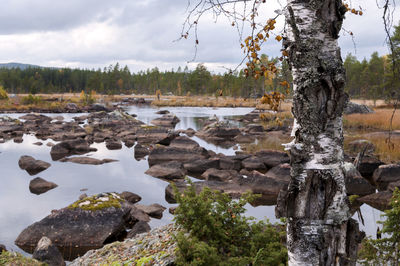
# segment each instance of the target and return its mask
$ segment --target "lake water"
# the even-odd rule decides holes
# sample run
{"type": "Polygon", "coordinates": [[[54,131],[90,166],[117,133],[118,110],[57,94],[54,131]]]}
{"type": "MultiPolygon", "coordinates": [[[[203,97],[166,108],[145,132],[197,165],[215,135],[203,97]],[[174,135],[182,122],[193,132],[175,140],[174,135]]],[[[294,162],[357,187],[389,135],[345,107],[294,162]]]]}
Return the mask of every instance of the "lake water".
{"type": "MultiPolygon", "coordinates": [[[[85,193],[89,195],[104,192],[116,192],[129,191],[139,194],[142,198],[141,204],[158,203],[168,208],[175,205],[168,204],[165,200],[165,189],[168,183],[144,174],[148,167],[147,160],[138,161],[134,159],[133,148],[124,147],[120,150],[108,150],[103,143],[91,145],[99,150],[86,155],[99,159],[110,158],[119,161],[102,165],[84,165],[52,161],[50,155],[50,147],[46,146],[47,141],[41,146],[33,145],[39,140],[31,135],[24,135],[23,143],[19,144],[9,141],[0,145],[0,243],[5,245],[10,250],[26,253],[14,245],[14,241],[20,232],[26,227],[50,214],[51,210],[65,207],[77,200],[80,195],[85,193]],[[26,171],[19,169],[18,160],[23,154],[51,163],[51,167],[35,176],[30,176],[26,171]],[[58,187],[38,196],[29,192],[29,181],[38,176],[57,184],[58,187]]],[[[177,124],[176,129],[183,129],[192,128],[197,130],[199,126],[199,119],[216,115],[220,120],[249,113],[253,108],[218,108],[186,107],[174,107],[172,108],[164,108],[177,115],[181,121],[177,124]]],[[[361,207],[365,222],[367,226],[362,228],[371,236],[376,232],[376,223],[380,218],[380,212],[365,205],[361,207]]],[[[139,120],[148,123],[153,119],[160,116],[154,113],[160,109],[147,106],[142,107],[132,106],[127,108],[128,113],[137,114],[139,120]]],[[[255,208],[248,205],[247,215],[262,219],[266,217],[272,222],[276,221],[274,214],[274,206],[260,206],[255,208]]],[[[235,154],[233,148],[225,149],[206,142],[196,137],[192,137],[203,147],[228,155],[235,154]]],[[[154,227],[171,223],[173,216],[166,210],[162,219],[151,219],[150,226],[154,227]]],[[[63,114],[65,120],[69,120],[78,114],[63,114]]],[[[7,114],[7,116],[18,118],[24,114],[7,114]]],[[[58,116],[61,114],[46,114],[50,116],[58,116]]]]}

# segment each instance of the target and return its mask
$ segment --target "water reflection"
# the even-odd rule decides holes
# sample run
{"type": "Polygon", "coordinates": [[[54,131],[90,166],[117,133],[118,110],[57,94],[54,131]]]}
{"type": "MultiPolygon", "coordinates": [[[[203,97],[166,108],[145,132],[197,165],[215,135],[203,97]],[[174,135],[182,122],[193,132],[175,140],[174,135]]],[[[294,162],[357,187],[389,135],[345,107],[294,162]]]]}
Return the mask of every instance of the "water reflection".
{"type": "MultiPolygon", "coordinates": [[[[133,154],[133,148],[124,147],[120,150],[108,150],[103,143],[91,145],[99,150],[86,155],[100,159],[111,158],[119,161],[102,165],[85,165],[52,161],[50,155],[50,147],[46,146],[49,141],[43,141],[44,145],[40,146],[32,144],[38,141],[34,136],[24,134],[23,143],[19,144],[9,141],[0,145],[0,243],[4,244],[10,249],[25,253],[14,245],[14,241],[20,232],[26,227],[50,214],[51,210],[65,207],[76,200],[82,193],[93,194],[104,192],[116,192],[129,191],[139,194],[142,198],[142,204],[158,203],[168,208],[175,205],[168,204],[165,200],[165,188],[169,183],[143,174],[148,168],[147,160],[135,161],[133,154]],[[35,176],[30,176],[18,167],[18,161],[21,155],[29,155],[52,164],[50,168],[35,176]],[[37,176],[39,176],[58,185],[58,187],[40,195],[30,194],[29,189],[29,181],[37,176]],[[83,193],[81,189],[88,189],[83,193]]],[[[178,116],[181,120],[175,128],[180,129],[192,128],[198,130],[201,125],[200,119],[215,115],[221,119],[235,115],[243,115],[250,112],[253,108],[216,108],[188,107],[156,108],[149,106],[141,107],[134,106],[128,107],[127,112],[138,114],[138,119],[148,123],[161,115],[154,114],[161,109],[167,109],[178,116]]],[[[268,218],[275,223],[274,206],[266,206],[254,207],[247,205],[247,214],[260,219],[268,218]]],[[[362,208],[368,234],[374,234],[376,230],[375,223],[379,218],[380,212],[364,205],[362,208]]],[[[235,153],[233,148],[226,149],[210,144],[199,138],[193,137],[201,146],[219,153],[230,155],[235,153]]],[[[152,219],[150,223],[152,227],[168,224],[172,221],[173,216],[165,211],[162,220],[152,219]]],[[[81,114],[62,114],[67,121],[81,114]]],[[[7,116],[18,118],[24,114],[7,114],[7,116]]],[[[45,114],[56,117],[61,114],[45,114]]]]}

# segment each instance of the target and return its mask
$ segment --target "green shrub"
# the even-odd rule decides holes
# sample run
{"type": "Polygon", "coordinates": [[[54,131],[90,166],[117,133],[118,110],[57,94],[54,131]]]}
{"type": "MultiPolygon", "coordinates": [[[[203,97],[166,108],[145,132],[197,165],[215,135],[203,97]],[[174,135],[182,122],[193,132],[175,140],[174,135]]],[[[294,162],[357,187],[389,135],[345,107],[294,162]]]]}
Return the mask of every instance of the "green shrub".
{"type": "Polygon", "coordinates": [[[35,96],[31,94],[27,95],[29,96],[24,96],[21,101],[23,105],[24,104],[26,105],[31,104],[39,104],[42,100],[40,96],[35,96]]]}
{"type": "Polygon", "coordinates": [[[396,188],[391,199],[391,209],[385,211],[385,214],[386,220],[382,222],[383,226],[381,233],[383,237],[379,239],[365,238],[362,243],[362,247],[359,253],[359,263],[365,265],[399,265],[400,261],[400,252],[399,248],[400,242],[400,192],[398,188],[396,188]]]}
{"type": "Polygon", "coordinates": [[[248,194],[238,200],[232,200],[228,195],[206,188],[196,196],[195,187],[190,183],[187,189],[182,195],[175,187],[175,198],[179,204],[175,212],[175,223],[183,228],[184,232],[178,234],[176,237],[178,247],[176,265],[287,265],[287,251],[282,242],[285,235],[285,231],[283,225],[273,225],[268,222],[253,222],[254,218],[248,218],[243,215],[245,211],[244,206],[250,201],[256,198],[248,194]]]}
{"type": "Polygon", "coordinates": [[[4,86],[0,86],[0,100],[8,99],[8,97],[7,93],[3,87],[4,86]]]}

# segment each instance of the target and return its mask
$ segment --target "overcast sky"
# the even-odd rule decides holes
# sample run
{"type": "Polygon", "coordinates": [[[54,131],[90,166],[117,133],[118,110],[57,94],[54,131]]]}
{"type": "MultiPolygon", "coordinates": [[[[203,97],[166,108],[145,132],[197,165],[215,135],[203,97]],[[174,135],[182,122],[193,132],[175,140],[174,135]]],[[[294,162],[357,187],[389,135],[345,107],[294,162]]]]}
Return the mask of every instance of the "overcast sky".
{"type": "MultiPolygon", "coordinates": [[[[186,14],[188,0],[23,0],[2,0],[2,10],[0,14],[0,63],[16,62],[59,67],[101,68],[118,62],[122,65],[127,65],[133,71],[145,70],[156,66],[162,70],[188,66],[192,68],[200,62],[204,63],[210,69],[216,72],[224,71],[223,67],[230,68],[235,67],[241,60],[242,53],[240,49],[238,31],[225,19],[219,17],[217,23],[211,13],[203,17],[199,24],[199,45],[196,60],[188,64],[194,55],[194,39],[175,41],[179,37],[186,14]]],[[[364,12],[364,16],[347,15],[344,25],[345,30],[354,32],[355,48],[351,37],[343,31],[339,41],[342,48],[342,57],[349,53],[355,54],[359,59],[367,57],[374,51],[378,51],[380,55],[386,54],[385,35],[382,20],[382,10],[376,6],[376,0],[348,0],[358,9],[360,5],[364,12]]],[[[281,7],[275,0],[268,0],[260,9],[260,17],[267,18],[273,15],[273,11],[281,7]]],[[[280,43],[269,40],[263,51],[272,56],[279,55],[280,43]]],[[[400,18],[400,6],[393,13],[395,25],[398,25],[400,18]]],[[[278,23],[283,26],[283,18],[278,23]]],[[[191,0],[192,4],[197,0],[191,0]]]]}

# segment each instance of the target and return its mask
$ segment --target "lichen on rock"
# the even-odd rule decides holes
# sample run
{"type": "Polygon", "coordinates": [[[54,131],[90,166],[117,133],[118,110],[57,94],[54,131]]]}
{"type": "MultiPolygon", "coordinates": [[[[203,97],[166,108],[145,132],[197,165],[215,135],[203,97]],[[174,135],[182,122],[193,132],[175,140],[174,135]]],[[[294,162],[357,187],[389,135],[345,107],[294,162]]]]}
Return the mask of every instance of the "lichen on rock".
{"type": "Polygon", "coordinates": [[[116,193],[103,193],[95,195],[86,197],[75,202],[68,206],[69,209],[74,209],[79,208],[83,210],[96,211],[101,209],[114,207],[115,208],[121,208],[121,204],[124,200],[116,193]]]}

